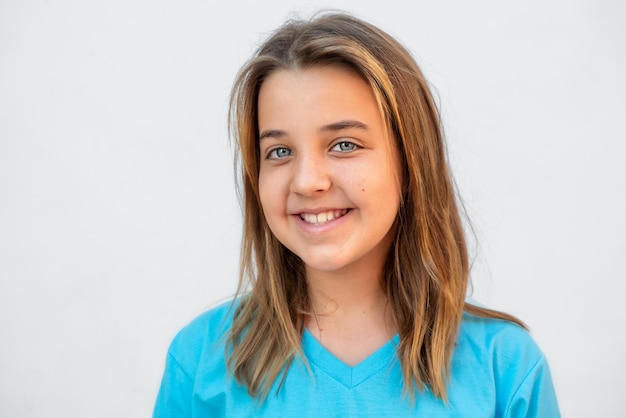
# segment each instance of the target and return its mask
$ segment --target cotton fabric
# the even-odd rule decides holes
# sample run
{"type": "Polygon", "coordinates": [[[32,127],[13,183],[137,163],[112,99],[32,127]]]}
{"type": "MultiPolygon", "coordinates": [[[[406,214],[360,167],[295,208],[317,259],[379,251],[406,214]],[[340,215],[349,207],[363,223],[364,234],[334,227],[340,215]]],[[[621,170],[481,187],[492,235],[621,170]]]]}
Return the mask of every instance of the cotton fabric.
{"type": "Polygon", "coordinates": [[[419,392],[414,401],[403,395],[403,382],[396,348],[400,340],[397,335],[355,367],[348,366],[333,356],[306,330],[302,337],[302,347],[305,361],[297,356],[289,369],[282,386],[277,381],[263,404],[249,396],[245,387],[237,383],[227,369],[225,348],[234,308],[227,302],[201,315],[184,328],[174,339],[168,351],[165,369],[153,416],[157,418],[212,417],[447,417],[532,417],[551,418],[560,416],[548,364],[544,355],[526,331],[515,324],[501,320],[481,318],[464,313],[452,359],[447,404],[426,390],[419,392]]]}

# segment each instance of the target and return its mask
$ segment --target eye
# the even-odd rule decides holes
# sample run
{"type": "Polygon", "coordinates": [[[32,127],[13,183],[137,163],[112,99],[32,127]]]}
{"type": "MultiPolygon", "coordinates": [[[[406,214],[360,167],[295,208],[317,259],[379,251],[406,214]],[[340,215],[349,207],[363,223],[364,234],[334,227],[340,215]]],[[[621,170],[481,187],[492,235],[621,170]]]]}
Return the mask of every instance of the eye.
{"type": "Polygon", "coordinates": [[[359,147],[357,145],[351,142],[347,141],[343,141],[334,145],[331,149],[332,151],[345,152],[350,152],[355,150],[359,147]]]}
{"type": "Polygon", "coordinates": [[[287,157],[291,155],[291,150],[287,148],[283,147],[276,147],[269,151],[266,158],[269,159],[282,159],[287,157]]]}

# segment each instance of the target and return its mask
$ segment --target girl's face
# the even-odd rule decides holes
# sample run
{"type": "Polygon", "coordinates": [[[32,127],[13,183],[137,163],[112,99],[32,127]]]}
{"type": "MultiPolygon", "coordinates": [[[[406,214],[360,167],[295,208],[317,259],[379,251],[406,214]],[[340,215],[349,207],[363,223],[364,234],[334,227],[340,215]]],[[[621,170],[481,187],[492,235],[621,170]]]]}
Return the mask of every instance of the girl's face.
{"type": "Polygon", "coordinates": [[[351,70],[336,66],[322,66],[299,70],[279,70],[269,75],[261,86],[258,102],[258,113],[260,160],[259,186],[261,203],[267,223],[278,240],[304,261],[308,275],[316,272],[380,272],[393,239],[393,227],[400,201],[401,183],[397,151],[389,133],[385,128],[372,89],[361,77],[351,70]]]}

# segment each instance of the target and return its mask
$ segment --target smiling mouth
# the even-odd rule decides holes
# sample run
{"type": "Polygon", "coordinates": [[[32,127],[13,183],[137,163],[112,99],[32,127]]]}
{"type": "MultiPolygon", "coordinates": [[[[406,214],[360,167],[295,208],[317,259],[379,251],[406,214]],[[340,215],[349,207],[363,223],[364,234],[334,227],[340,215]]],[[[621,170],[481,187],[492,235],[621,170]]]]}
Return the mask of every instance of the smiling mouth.
{"type": "Polygon", "coordinates": [[[307,213],[302,213],[299,215],[302,220],[310,224],[315,225],[321,225],[327,223],[343,216],[348,213],[349,209],[339,209],[337,210],[332,210],[321,212],[317,214],[307,213]]]}

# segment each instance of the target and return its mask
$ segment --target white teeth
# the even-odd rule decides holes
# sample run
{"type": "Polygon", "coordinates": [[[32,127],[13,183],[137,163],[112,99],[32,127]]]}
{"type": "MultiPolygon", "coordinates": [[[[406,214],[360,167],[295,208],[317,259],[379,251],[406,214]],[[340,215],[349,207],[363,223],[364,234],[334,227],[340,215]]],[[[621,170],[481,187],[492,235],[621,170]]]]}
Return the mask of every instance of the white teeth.
{"type": "Polygon", "coordinates": [[[316,225],[324,224],[342,216],[348,212],[347,208],[342,210],[332,210],[316,214],[306,213],[301,213],[300,215],[301,219],[308,223],[316,225]]]}

